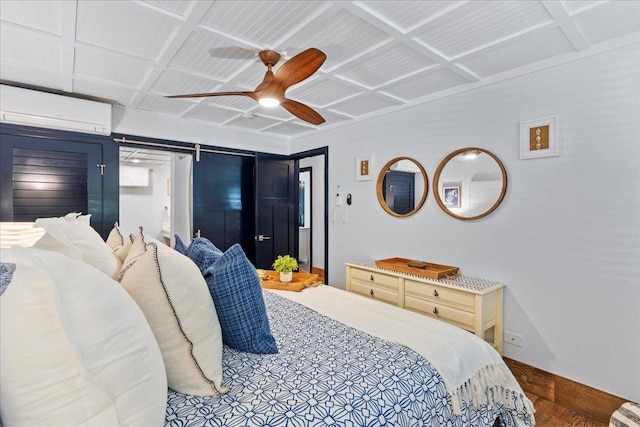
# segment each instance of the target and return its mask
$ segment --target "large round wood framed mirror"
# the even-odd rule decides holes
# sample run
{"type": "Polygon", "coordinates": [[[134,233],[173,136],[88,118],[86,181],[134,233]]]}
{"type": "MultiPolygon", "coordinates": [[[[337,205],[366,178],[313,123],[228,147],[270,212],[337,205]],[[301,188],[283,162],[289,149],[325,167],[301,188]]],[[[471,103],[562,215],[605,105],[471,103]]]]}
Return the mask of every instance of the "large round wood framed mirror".
{"type": "Polygon", "coordinates": [[[377,197],[380,204],[385,211],[391,215],[397,217],[407,217],[416,213],[423,205],[426,199],[429,188],[427,175],[422,165],[414,159],[407,157],[398,157],[387,162],[381,170],[378,176],[376,186],[377,197]]]}
{"type": "Polygon", "coordinates": [[[501,161],[492,153],[484,149],[475,147],[468,147],[454,151],[444,158],[436,170],[433,181],[433,189],[436,202],[444,212],[455,218],[463,220],[472,220],[482,218],[496,209],[504,198],[507,186],[507,176],[505,168],[501,161]]]}

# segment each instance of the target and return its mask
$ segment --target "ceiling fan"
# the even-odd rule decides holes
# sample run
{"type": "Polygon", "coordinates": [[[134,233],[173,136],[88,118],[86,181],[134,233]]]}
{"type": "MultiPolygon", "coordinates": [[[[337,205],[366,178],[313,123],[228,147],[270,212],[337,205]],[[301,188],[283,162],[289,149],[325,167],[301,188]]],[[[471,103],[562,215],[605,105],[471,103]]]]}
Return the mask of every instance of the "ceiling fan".
{"type": "Polygon", "coordinates": [[[252,91],[220,92],[176,95],[166,96],[168,98],[188,98],[218,96],[248,96],[266,107],[273,107],[280,105],[292,114],[303,120],[316,125],[325,122],[324,118],[316,111],[304,104],[285,97],[285,91],[291,86],[303,81],[317,71],[326,59],[326,55],[321,51],[315,48],[309,48],[293,57],[283,64],[274,75],[272,68],[281,58],[280,54],[271,50],[264,50],[258,53],[260,58],[267,68],[263,81],[252,91]]]}

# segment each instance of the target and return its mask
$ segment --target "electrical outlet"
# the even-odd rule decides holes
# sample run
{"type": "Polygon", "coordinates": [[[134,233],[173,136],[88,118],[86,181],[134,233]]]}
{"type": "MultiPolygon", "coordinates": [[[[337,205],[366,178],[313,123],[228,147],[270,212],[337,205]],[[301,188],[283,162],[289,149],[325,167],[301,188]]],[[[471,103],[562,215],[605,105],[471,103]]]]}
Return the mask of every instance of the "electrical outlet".
{"type": "Polygon", "coordinates": [[[504,342],[518,347],[523,347],[523,336],[512,332],[505,331],[504,334],[504,342]]]}

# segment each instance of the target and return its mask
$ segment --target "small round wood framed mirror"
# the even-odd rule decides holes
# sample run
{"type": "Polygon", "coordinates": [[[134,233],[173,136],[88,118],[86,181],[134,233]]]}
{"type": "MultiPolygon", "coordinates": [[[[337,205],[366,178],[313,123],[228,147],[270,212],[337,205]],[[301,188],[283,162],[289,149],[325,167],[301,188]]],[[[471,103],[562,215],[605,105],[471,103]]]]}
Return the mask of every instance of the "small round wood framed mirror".
{"type": "Polygon", "coordinates": [[[416,213],[423,205],[427,197],[429,188],[427,175],[422,165],[414,159],[407,157],[398,157],[387,162],[381,170],[378,176],[376,186],[376,191],[378,200],[382,208],[391,215],[397,217],[408,217],[416,213]]]}
{"type": "Polygon", "coordinates": [[[436,202],[444,212],[455,218],[463,220],[472,220],[482,218],[496,209],[502,201],[505,195],[507,187],[507,176],[505,168],[501,161],[492,153],[485,149],[474,147],[468,147],[454,151],[444,158],[436,170],[433,181],[433,189],[436,202]]]}

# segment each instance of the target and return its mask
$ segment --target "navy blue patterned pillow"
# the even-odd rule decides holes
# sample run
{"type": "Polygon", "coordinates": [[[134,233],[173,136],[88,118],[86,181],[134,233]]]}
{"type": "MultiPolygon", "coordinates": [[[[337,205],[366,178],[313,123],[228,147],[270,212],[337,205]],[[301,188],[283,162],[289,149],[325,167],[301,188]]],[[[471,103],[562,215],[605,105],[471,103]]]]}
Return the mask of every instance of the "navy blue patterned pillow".
{"type": "Polygon", "coordinates": [[[189,253],[188,255],[196,264],[202,273],[219,259],[224,253],[214,245],[210,240],[205,237],[197,237],[192,240],[189,246],[189,253]]]}
{"type": "Polygon", "coordinates": [[[273,354],[279,352],[274,338],[271,334],[259,278],[254,267],[248,259],[239,244],[235,244],[230,248],[212,265],[204,271],[204,276],[212,296],[221,327],[224,342],[237,350],[260,354],[273,354]]]}
{"type": "Polygon", "coordinates": [[[199,268],[201,272],[204,276],[204,271],[216,262],[216,261],[223,256],[223,252],[219,249],[209,240],[203,237],[199,237],[192,240],[191,244],[189,246],[187,255],[199,268]]]}
{"type": "Polygon", "coordinates": [[[188,247],[185,245],[178,235],[175,235],[175,242],[174,249],[180,253],[189,257],[199,268],[202,273],[222,256],[223,252],[219,249],[209,240],[203,237],[198,237],[192,240],[192,241],[188,247]]]}
{"type": "Polygon", "coordinates": [[[182,241],[180,237],[176,234],[174,234],[174,241],[175,239],[174,249],[180,253],[184,255],[188,255],[188,248],[182,241]]]}

